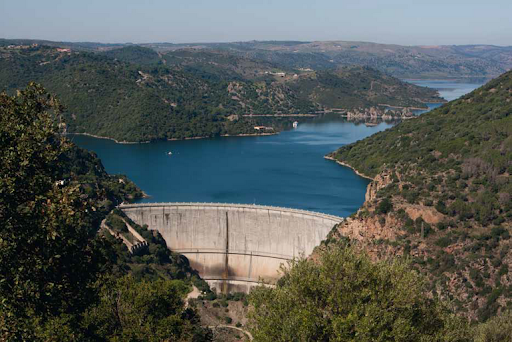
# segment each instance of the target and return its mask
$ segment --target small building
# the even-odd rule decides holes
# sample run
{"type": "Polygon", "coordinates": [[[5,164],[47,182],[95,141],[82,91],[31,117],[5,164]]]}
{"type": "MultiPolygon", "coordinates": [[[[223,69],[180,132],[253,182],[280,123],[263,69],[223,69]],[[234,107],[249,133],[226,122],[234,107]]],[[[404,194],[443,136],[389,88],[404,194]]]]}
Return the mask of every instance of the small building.
{"type": "Polygon", "coordinates": [[[254,126],[254,129],[259,131],[262,130],[274,130],[273,127],[263,126],[254,126]]]}

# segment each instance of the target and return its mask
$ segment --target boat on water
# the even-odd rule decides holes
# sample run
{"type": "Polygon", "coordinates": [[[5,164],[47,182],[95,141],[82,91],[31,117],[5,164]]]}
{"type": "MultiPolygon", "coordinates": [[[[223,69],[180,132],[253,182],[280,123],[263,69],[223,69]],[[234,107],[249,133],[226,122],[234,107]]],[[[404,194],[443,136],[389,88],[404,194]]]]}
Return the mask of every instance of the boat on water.
{"type": "Polygon", "coordinates": [[[369,122],[364,124],[368,127],[374,127],[379,125],[376,123],[371,123],[369,122]]]}
{"type": "Polygon", "coordinates": [[[293,123],[293,128],[297,128],[298,126],[298,122],[296,121],[294,122],[293,123]]]}
{"type": "Polygon", "coordinates": [[[171,155],[172,155],[172,152],[170,151],[166,154],[171,155]]]}

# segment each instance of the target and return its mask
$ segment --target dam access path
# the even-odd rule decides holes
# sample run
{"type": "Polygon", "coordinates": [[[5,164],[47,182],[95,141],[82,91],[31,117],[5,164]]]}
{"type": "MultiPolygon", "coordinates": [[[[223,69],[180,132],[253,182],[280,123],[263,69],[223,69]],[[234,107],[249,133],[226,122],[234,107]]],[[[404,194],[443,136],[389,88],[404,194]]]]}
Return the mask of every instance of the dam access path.
{"type": "Polygon", "coordinates": [[[203,203],[144,203],[123,205],[119,207],[131,220],[140,225],[147,225],[149,230],[157,230],[165,240],[168,248],[175,252],[183,255],[189,260],[191,267],[197,270],[202,278],[219,292],[227,293],[238,292],[249,292],[250,288],[262,282],[273,284],[280,278],[280,265],[296,257],[309,256],[315,247],[321,243],[336,224],[342,222],[343,218],[316,212],[286,208],[245,204],[203,203]]]}

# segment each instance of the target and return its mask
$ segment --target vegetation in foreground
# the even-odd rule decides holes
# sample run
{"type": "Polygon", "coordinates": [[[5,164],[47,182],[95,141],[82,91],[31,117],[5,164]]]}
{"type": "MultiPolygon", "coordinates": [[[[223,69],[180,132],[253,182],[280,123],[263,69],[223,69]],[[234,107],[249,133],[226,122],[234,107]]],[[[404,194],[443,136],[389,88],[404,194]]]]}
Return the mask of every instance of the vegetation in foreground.
{"type": "Polygon", "coordinates": [[[194,310],[184,306],[184,297],[190,286],[179,280],[139,281],[129,275],[113,275],[112,270],[117,256],[110,243],[97,234],[99,223],[112,201],[121,201],[127,190],[120,181],[113,189],[108,189],[110,179],[97,163],[91,175],[73,175],[76,170],[88,170],[86,160],[68,160],[72,164],[63,166],[74,147],[58,134],[59,103],[39,86],[31,85],[13,97],[0,93],[0,221],[0,341],[161,341],[166,339],[175,341],[210,340],[209,330],[200,327],[194,310]],[[70,178],[63,179],[62,174],[68,174],[70,178]]]}
{"type": "Polygon", "coordinates": [[[427,283],[423,277],[411,268],[407,260],[394,258],[373,262],[369,255],[350,245],[345,240],[322,247],[311,259],[294,260],[282,268],[282,277],[275,288],[261,286],[252,291],[249,298],[248,326],[256,341],[386,341],[479,342],[510,341],[512,336],[511,310],[494,317],[486,323],[470,327],[467,320],[452,313],[449,308],[449,304],[425,293],[427,283]]]}
{"type": "Polygon", "coordinates": [[[305,259],[294,261],[282,269],[283,275],[276,288],[259,287],[250,294],[250,302],[253,308],[249,315],[251,331],[257,341],[454,341],[470,341],[469,329],[463,320],[453,317],[437,300],[429,298],[424,294],[423,281],[406,263],[399,261],[382,261],[374,264],[367,255],[358,253],[350,247],[341,245],[325,250],[317,254],[317,260],[305,259]]]}

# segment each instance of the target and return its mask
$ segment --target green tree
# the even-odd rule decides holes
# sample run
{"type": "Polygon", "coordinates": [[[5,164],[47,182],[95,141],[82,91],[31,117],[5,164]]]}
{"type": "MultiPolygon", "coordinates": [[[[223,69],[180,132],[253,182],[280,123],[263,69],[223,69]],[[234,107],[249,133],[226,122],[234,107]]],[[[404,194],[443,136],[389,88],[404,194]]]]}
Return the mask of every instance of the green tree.
{"type": "MultiPolygon", "coordinates": [[[[200,328],[198,318],[193,310],[185,308],[183,298],[188,288],[182,281],[137,282],[130,276],[115,281],[111,280],[115,258],[124,256],[116,252],[112,243],[96,234],[99,223],[112,207],[112,201],[118,203],[131,195],[137,188],[128,189],[119,185],[119,176],[110,176],[104,171],[100,161],[85,150],[79,149],[58,134],[60,104],[41,87],[33,83],[15,96],[0,95],[0,341],[176,341],[208,341],[208,331],[200,328]]],[[[124,178],[126,184],[133,184],[124,178]]]]}
{"type": "Polygon", "coordinates": [[[86,213],[92,210],[91,203],[80,198],[77,186],[62,186],[57,177],[59,167],[58,159],[70,146],[68,142],[57,134],[57,120],[60,106],[57,100],[48,94],[39,85],[31,84],[12,98],[3,92],[0,96],[0,296],[0,340],[33,339],[39,328],[51,323],[55,319],[65,320],[71,328],[74,324],[73,315],[84,310],[94,299],[93,283],[102,271],[106,261],[103,255],[101,242],[96,239],[96,234],[86,213]]]}
{"type": "Polygon", "coordinates": [[[393,207],[393,205],[390,199],[388,198],[384,198],[379,204],[377,208],[376,209],[376,213],[379,214],[387,214],[387,213],[392,211],[393,207]]]}
{"type": "Polygon", "coordinates": [[[497,342],[512,341],[512,311],[510,310],[506,312],[494,317],[487,322],[479,325],[475,329],[475,333],[474,342],[497,342]]]}
{"type": "Polygon", "coordinates": [[[129,275],[116,280],[110,280],[104,283],[101,292],[100,303],[89,310],[84,322],[88,331],[103,340],[112,341],[205,341],[211,340],[211,333],[206,329],[200,328],[198,317],[193,309],[185,307],[183,299],[190,290],[181,280],[136,281],[134,277],[129,275]]]}
{"type": "Polygon", "coordinates": [[[250,294],[250,301],[253,307],[249,315],[251,331],[256,341],[468,341],[465,324],[450,317],[436,300],[427,298],[423,293],[423,280],[402,261],[385,261],[374,263],[366,255],[357,253],[352,248],[336,246],[320,253],[318,260],[304,259],[292,261],[287,267],[283,267],[283,277],[275,288],[259,287],[250,294]]]}

